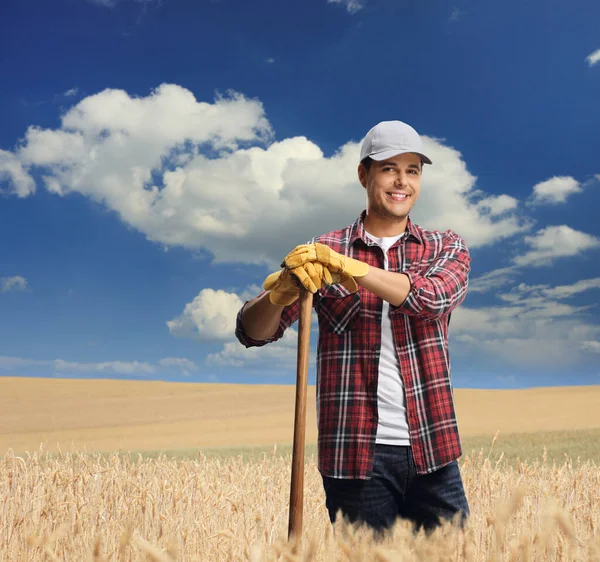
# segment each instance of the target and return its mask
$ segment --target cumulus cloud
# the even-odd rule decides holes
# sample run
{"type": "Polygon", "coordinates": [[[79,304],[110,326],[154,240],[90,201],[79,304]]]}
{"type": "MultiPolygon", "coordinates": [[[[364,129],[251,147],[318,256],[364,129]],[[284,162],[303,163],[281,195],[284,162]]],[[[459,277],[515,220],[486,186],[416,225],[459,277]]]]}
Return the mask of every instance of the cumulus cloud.
{"type": "MultiPolygon", "coordinates": [[[[594,289],[600,289],[600,277],[596,278],[584,279],[576,282],[570,285],[565,285],[554,287],[550,287],[546,285],[531,287],[531,290],[539,290],[545,297],[552,298],[561,299],[570,297],[579,293],[594,289]]],[[[519,289],[530,288],[526,285],[519,285],[519,289]]]]}
{"type": "Polygon", "coordinates": [[[0,277],[0,292],[19,291],[23,291],[27,289],[27,280],[21,276],[14,276],[10,277],[0,277]]]}
{"type": "MultiPolygon", "coordinates": [[[[167,322],[170,333],[177,337],[183,337],[212,342],[222,342],[223,346],[220,351],[208,354],[205,361],[208,366],[243,368],[251,369],[260,367],[262,373],[277,374],[288,374],[296,362],[298,332],[293,328],[288,328],[281,339],[264,347],[244,348],[235,337],[235,327],[237,314],[245,301],[255,297],[262,291],[261,287],[253,285],[238,293],[230,293],[222,290],[204,289],[189,303],[185,305],[184,311],[176,318],[167,322]]],[[[313,315],[312,320],[315,321],[317,315],[313,315]]]]}
{"type": "Polygon", "coordinates": [[[146,362],[132,361],[128,362],[124,361],[94,362],[90,363],[78,362],[74,362],[58,359],[52,362],[52,364],[55,370],[64,373],[68,372],[75,373],[101,373],[124,374],[150,374],[155,372],[155,366],[146,362]]]}
{"type": "Polygon", "coordinates": [[[7,370],[16,370],[36,367],[47,368],[55,374],[81,374],[88,373],[103,374],[138,375],[142,376],[156,373],[160,367],[178,370],[185,374],[198,369],[194,362],[184,358],[163,358],[156,364],[140,361],[116,361],[94,362],[77,362],[60,359],[48,360],[40,360],[6,356],[0,356],[0,369],[7,370]]]}
{"type": "Polygon", "coordinates": [[[502,195],[498,196],[489,196],[477,203],[478,210],[483,214],[488,214],[493,217],[499,216],[509,211],[515,210],[518,206],[518,200],[513,197],[506,195],[502,195]]]}
{"type": "Polygon", "coordinates": [[[335,3],[344,5],[349,13],[352,14],[356,13],[364,7],[362,0],[327,0],[328,3],[335,3]]]}
{"type": "Polygon", "coordinates": [[[590,67],[591,67],[600,62],[600,49],[597,49],[597,50],[589,54],[586,58],[586,63],[587,61],[590,67]]]}
{"type": "Polygon", "coordinates": [[[488,272],[475,278],[469,280],[468,293],[484,293],[513,284],[514,277],[520,274],[520,272],[516,266],[507,266],[509,267],[499,268],[488,272]]]}
{"type": "Polygon", "coordinates": [[[581,349],[587,351],[595,353],[600,353],[600,341],[584,341],[581,345],[581,349]]]}
{"type": "MultiPolygon", "coordinates": [[[[237,340],[225,343],[222,350],[208,355],[206,360],[208,365],[252,368],[260,366],[262,371],[284,374],[289,374],[290,368],[294,366],[297,358],[297,352],[298,332],[293,328],[288,328],[281,339],[264,347],[244,348],[237,340]]],[[[315,363],[312,357],[310,363],[315,363]]]]}
{"type": "Polygon", "coordinates": [[[591,235],[573,229],[565,225],[547,227],[540,230],[534,235],[525,237],[524,241],[531,248],[525,254],[515,257],[514,262],[521,266],[544,266],[549,265],[558,258],[575,256],[588,250],[600,247],[600,239],[591,235]]]}
{"type": "MultiPolygon", "coordinates": [[[[165,245],[209,250],[217,262],[263,263],[275,268],[290,249],[314,236],[351,223],[365,206],[365,193],[355,177],[360,144],[348,141],[335,154],[326,157],[318,146],[302,136],[273,141],[273,133],[261,103],[237,93],[219,97],[212,103],[197,101],[191,92],[179,86],[164,84],[145,97],[135,98],[120,90],[106,90],[83,99],[63,115],[60,129],[29,128],[15,153],[8,156],[25,170],[39,170],[46,189],[62,197],[75,191],[115,211],[124,223],[144,233],[149,239],[165,245]]],[[[440,140],[424,136],[424,142],[436,165],[425,169],[420,197],[413,217],[425,227],[452,228],[459,232],[473,248],[502,240],[524,230],[530,226],[518,215],[516,200],[506,195],[486,195],[476,184],[459,151],[440,140]]]]}
{"type": "Polygon", "coordinates": [[[600,337],[600,327],[589,321],[590,306],[576,306],[562,301],[584,291],[600,288],[597,278],[578,282],[568,286],[530,285],[522,283],[500,296],[503,305],[477,308],[459,307],[452,315],[452,337],[461,344],[477,348],[485,354],[490,355],[501,361],[518,365],[558,367],[578,364],[582,359],[582,342],[594,342],[600,337]]]}
{"type": "Polygon", "coordinates": [[[533,189],[533,204],[554,204],[565,203],[568,197],[572,195],[583,191],[578,181],[569,176],[557,176],[536,184],[533,189]]]}
{"type": "Polygon", "coordinates": [[[159,361],[160,366],[168,369],[172,368],[179,369],[183,375],[190,375],[194,371],[198,371],[198,366],[192,361],[186,358],[172,357],[164,358],[159,361]]]}
{"type": "Polygon", "coordinates": [[[34,179],[28,174],[21,162],[13,153],[0,149],[0,194],[4,183],[9,188],[2,190],[9,194],[14,194],[19,197],[26,197],[34,193],[36,188],[34,179]]]}
{"type": "Polygon", "coordinates": [[[4,356],[0,355],[0,369],[7,370],[12,370],[22,368],[32,367],[37,366],[46,366],[51,364],[53,362],[42,360],[37,360],[15,357],[8,356],[4,356]]]}
{"type": "Polygon", "coordinates": [[[207,288],[202,290],[191,302],[186,304],[183,311],[180,315],[166,323],[171,334],[177,337],[185,337],[211,341],[220,340],[231,340],[235,330],[236,314],[244,303],[238,295],[221,290],[207,288]]]}

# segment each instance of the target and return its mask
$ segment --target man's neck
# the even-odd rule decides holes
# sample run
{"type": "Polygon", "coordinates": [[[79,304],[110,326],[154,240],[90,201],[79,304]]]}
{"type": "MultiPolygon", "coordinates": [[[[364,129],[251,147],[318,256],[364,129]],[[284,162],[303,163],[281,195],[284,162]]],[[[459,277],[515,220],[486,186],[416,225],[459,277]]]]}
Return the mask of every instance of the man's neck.
{"type": "Polygon", "coordinates": [[[391,237],[398,236],[404,233],[406,230],[408,222],[408,217],[396,220],[390,219],[382,219],[369,214],[366,214],[364,221],[364,227],[367,232],[376,238],[391,237]]]}

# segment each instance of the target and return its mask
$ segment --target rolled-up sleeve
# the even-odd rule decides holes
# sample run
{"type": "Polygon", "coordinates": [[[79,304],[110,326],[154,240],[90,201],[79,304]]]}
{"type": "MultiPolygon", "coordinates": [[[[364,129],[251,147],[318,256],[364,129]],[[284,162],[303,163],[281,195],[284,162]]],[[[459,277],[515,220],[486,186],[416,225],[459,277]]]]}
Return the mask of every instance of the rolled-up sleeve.
{"type": "Polygon", "coordinates": [[[446,231],[442,249],[425,273],[417,273],[410,270],[402,272],[409,277],[411,284],[410,292],[404,302],[397,307],[390,307],[392,313],[398,313],[432,319],[439,318],[452,312],[466,297],[471,260],[469,252],[464,240],[452,231],[446,231]]]}
{"type": "Polygon", "coordinates": [[[286,329],[294,323],[298,319],[299,313],[299,299],[291,305],[284,307],[278,328],[274,334],[270,338],[263,340],[256,340],[248,336],[242,322],[243,312],[250,301],[246,301],[237,314],[236,322],[235,335],[239,342],[247,348],[252,347],[260,347],[272,342],[279,340],[283,335],[286,329]]]}

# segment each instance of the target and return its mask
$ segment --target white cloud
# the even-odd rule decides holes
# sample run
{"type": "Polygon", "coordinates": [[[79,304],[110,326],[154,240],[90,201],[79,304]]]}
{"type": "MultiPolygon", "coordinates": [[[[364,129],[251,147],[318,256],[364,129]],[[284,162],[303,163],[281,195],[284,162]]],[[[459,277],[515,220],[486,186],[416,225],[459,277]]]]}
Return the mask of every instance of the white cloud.
{"type": "Polygon", "coordinates": [[[192,302],[186,304],[183,312],[177,317],[166,323],[171,334],[177,337],[187,337],[210,341],[221,340],[231,340],[234,336],[236,316],[243,303],[238,295],[220,290],[207,289],[202,289],[192,302]]]}
{"type": "Polygon", "coordinates": [[[508,266],[510,267],[499,268],[486,273],[475,278],[469,280],[468,293],[485,293],[495,289],[505,287],[513,282],[515,276],[520,274],[519,270],[514,266],[508,266]]]}
{"type": "Polygon", "coordinates": [[[349,13],[352,14],[356,13],[364,7],[362,0],[327,0],[328,3],[338,3],[344,5],[349,13]]]}
{"type": "MultiPolygon", "coordinates": [[[[297,350],[298,332],[293,328],[288,328],[280,340],[262,347],[245,348],[237,341],[226,342],[221,351],[207,356],[207,365],[242,367],[249,368],[260,366],[263,371],[279,372],[283,374],[289,374],[290,368],[294,366],[297,358],[297,350]]],[[[310,361],[314,365],[314,356],[310,361]]]]}
{"type": "Polygon", "coordinates": [[[34,180],[27,172],[21,162],[13,153],[0,149],[0,189],[3,183],[7,183],[9,188],[7,192],[16,194],[19,197],[26,197],[34,193],[36,188],[34,180]]]}
{"type": "Polygon", "coordinates": [[[164,358],[159,361],[159,366],[166,368],[175,368],[180,370],[183,374],[187,376],[193,371],[198,371],[198,366],[192,361],[186,358],[180,358],[170,357],[168,358],[164,358]]]}
{"type": "Polygon", "coordinates": [[[250,300],[255,297],[259,294],[264,290],[262,286],[256,285],[254,284],[247,287],[239,294],[239,298],[244,302],[250,300]]]}
{"type": "Polygon", "coordinates": [[[484,214],[486,213],[493,217],[499,216],[509,211],[515,210],[518,206],[518,200],[513,197],[504,194],[499,196],[490,196],[484,199],[477,204],[478,209],[484,214]]]}
{"type": "Polygon", "coordinates": [[[538,287],[531,287],[524,285],[518,286],[523,290],[526,288],[533,290],[537,289],[545,296],[549,298],[554,298],[558,299],[567,298],[579,293],[594,289],[600,289],[600,278],[593,278],[591,279],[586,279],[580,280],[570,285],[565,285],[554,287],[549,287],[545,285],[538,287]]]}
{"type": "Polygon", "coordinates": [[[179,370],[186,374],[199,369],[194,362],[184,358],[163,358],[156,364],[139,361],[116,361],[94,362],[74,362],[61,359],[47,360],[39,360],[6,356],[0,356],[0,370],[9,370],[30,369],[34,367],[44,367],[55,374],[80,373],[114,374],[131,375],[145,375],[152,374],[158,371],[160,367],[179,370]]]}
{"type": "MultiPolygon", "coordinates": [[[[365,193],[355,177],[360,145],[350,141],[328,158],[318,146],[302,136],[272,142],[272,131],[260,102],[234,93],[210,103],[198,102],[190,91],[175,85],[162,85],[146,97],[135,98],[120,90],[107,90],[84,98],[62,117],[62,127],[56,130],[29,128],[15,155],[8,153],[15,163],[40,170],[47,190],[62,196],[76,191],[116,212],[123,222],[143,233],[150,239],[165,245],[209,250],[218,262],[264,263],[275,269],[288,250],[314,236],[351,223],[365,206],[365,193]]],[[[425,227],[454,228],[473,248],[497,242],[529,228],[515,210],[517,200],[505,195],[488,196],[475,186],[476,178],[470,174],[460,152],[437,139],[424,136],[424,143],[435,164],[424,172],[420,199],[412,216],[425,227]]]]}
{"type": "Polygon", "coordinates": [[[27,280],[21,276],[14,276],[10,277],[0,277],[0,292],[19,291],[23,291],[27,289],[27,280]]]}
{"type": "Polygon", "coordinates": [[[126,374],[150,374],[155,372],[156,368],[154,365],[145,362],[133,361],[128,362],[122,361],[97,362],[93,363],[75,362],[65,361],[61,359],[57,359],[52,362],[54,370],[63,373],[103,373],[126,374]]]}
{"type": "Polygon", "coordinates": [[[0,369],[9,370],[38,366],[46,366],[51,364],[51,361],[40,360],[36,360],[21,358],[17,357],[5,356],[0,355],[0,369]]]}
{"type": "Polygon", "coordinates": [[[584,341],[581,345],[581,349],[587,351],[589,351],[595,353],[600,353],[600,341],[584,341]]]}
{"type": "Polygon", "coordinates": [[[578,181],[569,176],[557,176],[536,184],[533,189],[533,204],[554,204],[565,203],[568,197],[572,195],[583,191],[578,181]]]}
{"type": "Polygon", "coordinates": [[[77,95],[79,91],[79,89],[75,87],[65,91],[63,95],[66,97],[72,97],[77,95]]]}
{"type": "Polygon", "coordinates": [[[600,338],[600,326],[589,321],[590,306],[574,306],[560,301],[581,292],[598,287],[594,279],[575,283],[570,286],[551,287],[547,285],[532,286],[520,284],[501,296],[505,305],[477,308],[459,307],[452,315],[451,327],[452,339],[462,345],[476,348],[488,356],[493,356],[495,360],[520,366],[546,367],[558,367],[574,365],[584,360],[582,342],[592,342],[600,338]]]}
{"type": "Polygon", "coordinates": [[[549,265],[558,258],[575,256],[588,250],[600,247],[600,239],[593,236],[573,229],[565,225],[549,226],[538,231],[535,235],[525,237],[525,242],[531,249],[524,254],[516,257],[513,261],[519,266],[542,266],[549,265]]]}
{"type": "Polygon", "coordinates": [[[586,63],[587,61],[590,67],[591,67],[600,62],[600,49],[597,49],[597,50],[589,54],[586,58],[586,63]]]}

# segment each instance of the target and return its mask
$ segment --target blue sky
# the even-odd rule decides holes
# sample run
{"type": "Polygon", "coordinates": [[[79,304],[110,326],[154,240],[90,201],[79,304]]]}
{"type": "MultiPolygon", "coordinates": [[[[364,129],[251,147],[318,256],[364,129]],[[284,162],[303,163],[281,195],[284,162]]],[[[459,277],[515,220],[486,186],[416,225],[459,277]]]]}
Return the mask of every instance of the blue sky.
{"type": "Polygon", "coordinates": [[[20,0],[0,7],[0,371],[0,375],[97,377],[288,384],[294,382],[296,332],[292,329],[280,343],[247,351],[232,336],[235,314],[290,249],[312,236],[352,223],[366,204],[355,174],[360,140],[380,120],[401,119],[422,133],[435,165],[426,169],[413,218],[424,227],[455,230],[466,239],[473,257],[470,293],[452,319],[451,353],[455,386],[489,388],[600,383],[600,225],[600,160],[598,154],[600,123],[600,5],[596,2],[508,2],[360,0],[285,2],[276,1],[106,0],[20,0]]]}

